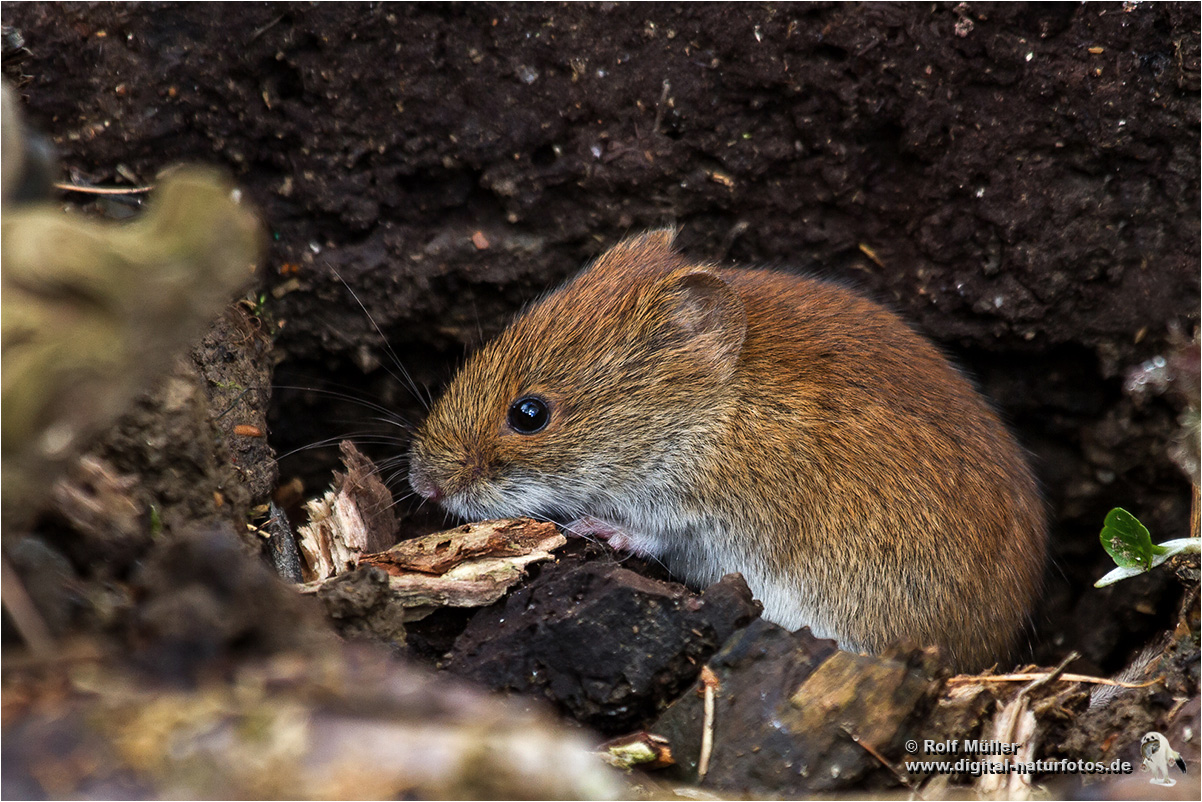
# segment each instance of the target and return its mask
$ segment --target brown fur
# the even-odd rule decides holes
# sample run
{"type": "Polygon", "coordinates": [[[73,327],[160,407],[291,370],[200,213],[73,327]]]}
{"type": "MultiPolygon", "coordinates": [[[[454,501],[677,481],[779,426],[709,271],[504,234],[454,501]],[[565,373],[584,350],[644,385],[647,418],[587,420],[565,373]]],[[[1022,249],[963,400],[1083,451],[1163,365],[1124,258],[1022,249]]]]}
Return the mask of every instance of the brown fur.
{"type": "Polygon", "coordinates": [[[693,265],[671,249],[671,232],[654,232],[620,243],[569,283],[524,313],[499,338],[471,358],[432,411],[412,447],[411,480],[415,488],[463,515],[531,515],[605,522],[587,531],[624,533],[615,542],[657,557],[685,580],[701,585],[740,570],[766,605],[766,615],[790,626],[805,624],[851,648],[878,651],[900,639],[943,646],[963,669],[1005,658],[1037,595],[1045,550],[1045,523],[1036,485],[1022,452],[985,402],[933,346],[881,307],[837,286],[777,272],[693,265]],[[518,434],[505,423],[510,403],[526,395],[538,395],[551,405],[551,422],[537,435],[518,434]]]}

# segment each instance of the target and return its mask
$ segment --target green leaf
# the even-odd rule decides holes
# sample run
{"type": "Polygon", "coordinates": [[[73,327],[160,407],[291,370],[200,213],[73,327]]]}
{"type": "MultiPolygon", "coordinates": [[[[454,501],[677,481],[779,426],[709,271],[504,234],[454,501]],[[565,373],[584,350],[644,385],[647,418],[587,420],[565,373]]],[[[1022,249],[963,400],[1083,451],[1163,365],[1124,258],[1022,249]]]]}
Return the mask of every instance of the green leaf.
{"type": "Polygon", "coordinates": [[[1150,570],[1179,554],[1202,552],[1202,539],[1195,537],[1167,541],[1162,544],[1152,544],[1149,532],[1138,519],[1122,508],[1114,508],[1107,514],[1100,536],[1101,543],[1118,567],[1096,582],[1094,587],[1103,587],[1150,570]]]}
{"type": "MultiPolygon", "coordinates": [[[[1153,547],[1159,551],[1152,559],[1151,567],[1155,568],[1178,554],[1202,553],[1202,540],[1198,537],[1188,537],[1186,538],[1167,541],[1153,547]]],[[[1144,567],[1117,567],[1095,583],[1095,587],[1101,588],[1119,581],[1144,573],[1144,567]]]]}
{"type": "Polygon", "coordinates": [[[1165,549],[1152,544],[1149,531],[1139,520],[1122,508],[1114,508],[1107,514],[1100,536],[1101,543],[1106,551],[1120,568],[1138,569],[1145,571],[1151,568],[1154,555],[1163,553],[1165,549]]]}

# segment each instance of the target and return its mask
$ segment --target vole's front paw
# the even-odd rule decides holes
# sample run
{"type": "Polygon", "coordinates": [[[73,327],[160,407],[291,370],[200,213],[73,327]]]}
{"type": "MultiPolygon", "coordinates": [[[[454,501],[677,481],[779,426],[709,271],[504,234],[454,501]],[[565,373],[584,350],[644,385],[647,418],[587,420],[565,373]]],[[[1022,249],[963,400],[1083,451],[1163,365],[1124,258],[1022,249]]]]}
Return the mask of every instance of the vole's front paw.
{"type": "Polygon", "coordinates": [[[607,543],[616,550],[628,552],[641,557],[647,557],[651,554],[639,541],[636,535],[614,524],[589,516],[585,516],[569,523],[566,528],[567,533],[582,537],[594,537],[607,543]]]}

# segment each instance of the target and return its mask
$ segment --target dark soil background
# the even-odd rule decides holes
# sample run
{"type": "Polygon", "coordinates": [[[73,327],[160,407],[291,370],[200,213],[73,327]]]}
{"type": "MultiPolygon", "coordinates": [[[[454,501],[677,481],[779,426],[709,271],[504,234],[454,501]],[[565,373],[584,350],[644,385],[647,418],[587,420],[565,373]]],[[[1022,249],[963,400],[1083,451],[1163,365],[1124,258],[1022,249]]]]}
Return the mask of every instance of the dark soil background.
{"type": "MultiPolygon", "coordinates": [[[[3,19],[25,42],[18,47],[6,31],[4,75],[17,84],[30,124],[53,138],[73,181],[109,184],[150,183],[158,171],[181,160],[219,164],[230,170],[261,211],[273,239],[262,281],[263,317],[278,325],[271,442],[280,453],[374,427],[375,412],[302,387],[320,388],[383,404],[402,420],[419,420],[422,407],[394,376],[377,325],[416,382],[435,395],[464,353],[498,331],[514,311],[631,231],[677,225],[681,248],[692,257],[806,269],[849,282],[902,313],[958,360],[1001,409],[1033,456],[1054,519],[1048,589],[1035,625],[1035,657],[1046,664],[1076,647],[1095,670],[1112,671],[1167,621],[1180,593],[1170,576],[1153,575],[1097,592],[1090,585],[1110,564],[1096,540],[1105,512],[1120,504],[1145,521],[1157,541],[1188,534],[1190,484],[1168,455],[1180,410],[1171,398],[1124,395],[1126,373],[1195,334],[1199,312],[1199,15],[1198,4],[471,4],[239,4],[4,4],[3,19]]],[[[312,496],[327,482],[337,451],[306,450],[282,461],[282,477],[302,476],[312,496]]],[[[361,437],[377,459],[404,451],[404,432],[392,427],[383,446],[361,437]]],[[[411,518],[409,532],[442,523],[411,518]]]]}

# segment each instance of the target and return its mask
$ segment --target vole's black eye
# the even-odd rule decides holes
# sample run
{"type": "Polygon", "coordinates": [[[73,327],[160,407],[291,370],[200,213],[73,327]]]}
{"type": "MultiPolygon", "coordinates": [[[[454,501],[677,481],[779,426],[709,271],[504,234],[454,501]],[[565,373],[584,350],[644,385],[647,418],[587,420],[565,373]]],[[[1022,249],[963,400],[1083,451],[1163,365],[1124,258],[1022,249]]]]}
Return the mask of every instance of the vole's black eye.
{"type": "Polygon", "coordinates": [[[540,398],[532,396],[527,396],[519,399],[512,404],[508,412],[507,420],[510,427],[518,433],[527,435],[534,434],[545,428],[550,418],[550,411],[546,402],[540,398]]]}

